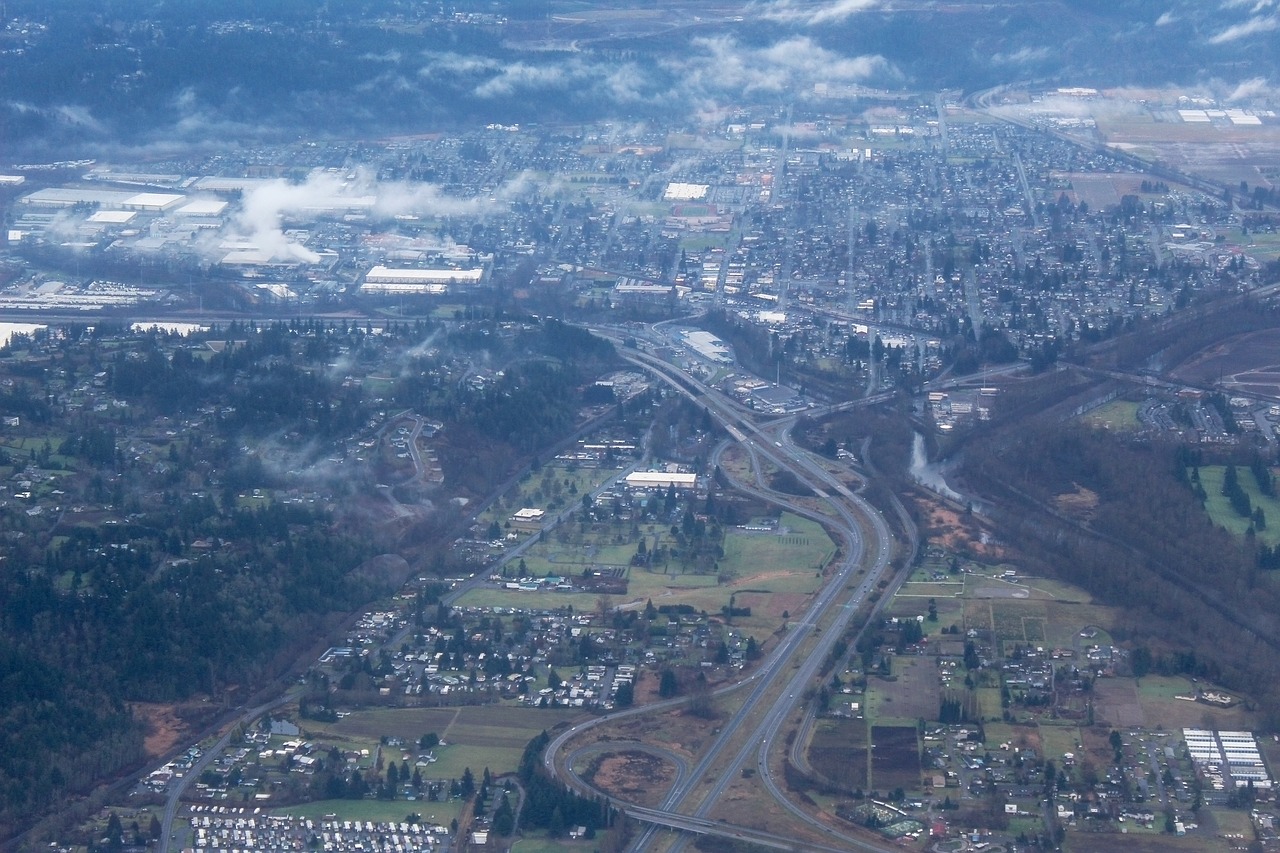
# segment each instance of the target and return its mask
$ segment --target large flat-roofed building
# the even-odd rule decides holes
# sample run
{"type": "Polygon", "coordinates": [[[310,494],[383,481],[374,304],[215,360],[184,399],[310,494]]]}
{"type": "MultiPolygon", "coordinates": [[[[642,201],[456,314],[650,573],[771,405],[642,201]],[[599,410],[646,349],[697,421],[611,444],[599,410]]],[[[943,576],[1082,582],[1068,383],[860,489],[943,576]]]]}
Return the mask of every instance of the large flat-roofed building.
{"type": "Polygon", "coordinates": [[[693,201],[705,199],[710,189],[709,185],[680,182],[672,182],[667,185],[664,192],[664,200],[671,201],[693,201]]]}
{"type": "Polygon", "coordinates": [[[383,266],[375,266],[369,270],[360,289],[361,293],[373,295],[386,295],[443,293],[449,285],[474,285],[483,282],[484,268],[456,269],[394,269],[383,266]]]}
{"type": "Polygon", "coordinates": [[[186,217],[212,217],[219,216],[224,213],[228,206],[228,202],[215,199],[196,199],[184,205],[175,211],[175,216],[186,217]]]}
{"type": "Polygon", "coordinates": [[[693,473],[658,471],[647,471],[629,473],[625,479],[628,488],[665,488],[673,487],[678,491],[696,489],[697,475],[693,473]]]}
{"type": "Polygon", "coordinates": [[[733,359],[729,347],[712,333],[701,330],[694,330],[681,333],[683,338],[688,346],[697,352],[700,356],[716,363],[725,364],[732,363],[733,359]]]}
{"type": "Polygon", "coordinates": [[[137,216],[136,211],[120,210],[99,210],[88,217],[87,222],[94,224],[121,225],[127,224],[137,216]]]}
{"type": "Polygon", "coordinates": [[[1273,784],[1253,734],[1249,732],[1219,731],[1185,728],[1183,732],[1184,741],[1188,752],[1200,773],[1205,776],[1215,790],[1223,790],[1229,787],[1244,787],[1251,784],[1256,788],[1270,789],[1273,784]]]}
{"type": "Polygon", "coordinates": [[[139,193],[131,191],[101,190],[78,188],[48,188],[31,193],[21,199],[22,204],[36,207],[64,209],[84,205],[105,209],[128,210],[157,213],[166,211],[186,200],[184,195],[168,193],[139,193]]]}
{"type": "Polygon", "coordinates": [[[123,209],[150,212],[161,212],[169,210],[186,200],[185,196],[179,194],[150,192],[136,194],[125,200],[123,204],[123,209]]]}

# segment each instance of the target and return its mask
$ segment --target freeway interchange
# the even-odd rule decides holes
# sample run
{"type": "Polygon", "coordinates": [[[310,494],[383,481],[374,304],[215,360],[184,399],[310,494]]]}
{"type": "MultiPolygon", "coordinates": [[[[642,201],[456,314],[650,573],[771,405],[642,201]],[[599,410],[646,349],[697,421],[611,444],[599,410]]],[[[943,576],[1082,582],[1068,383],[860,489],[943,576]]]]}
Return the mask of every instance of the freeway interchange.
{"type": "MultiPolygon", "coordinates": [[[[751,457],[755,482],[735,482],[735,487],[825,525],[839,544],[838,563],[801,618],[793,622],[745,680],[716,692],[733,709],[708,748],[691,768],[673,755],[680,772],[657,809],[618,803],[621,812],[644,825],[629,847],[630,851],[682,850],[693,835],[710,834],[786,850],[836,851],[893,849],[889,844],[833,828],[788,798],[770,762],[776,741],[785,738],[784,726],[802,705],[830,651],[859,615],[868,616],[863,606],[880,586],[902,582],[893,573],[896,544],[884,516],[789,438],[795,416],[758,424],[750,412],[670,364],[645,353],[620,347],[623,356],[703,406],[731,437],[718,446],[711,461],[718,466],[725,451],[736,443],[751,457]],[[710,816],[727,788],[752,770],[767,792],[790,814],[793,826],[756,828],[729,824],[710,816]],[[817,495],[824,507],[770,490],[760,474],[763,463],[791,473],[817,495]],[[801,840],[793,831],[801,826],[815,841],[801,840]]],[[[546,769],[586,795],[601,793],[574,775],[575,741],[588,730],[623,718],[667,711],[683,702],[675,699],[626,710],[580,724],[557,735],[543,756],[546,769]]],[[[637,745],[650,753],[660,747],[637,745]]]]}

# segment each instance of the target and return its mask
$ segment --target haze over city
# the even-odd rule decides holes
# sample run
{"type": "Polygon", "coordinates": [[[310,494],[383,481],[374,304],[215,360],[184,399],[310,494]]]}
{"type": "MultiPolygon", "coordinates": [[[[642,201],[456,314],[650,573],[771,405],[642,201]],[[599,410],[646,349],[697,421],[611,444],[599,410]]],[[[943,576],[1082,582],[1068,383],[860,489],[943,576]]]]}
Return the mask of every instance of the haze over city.
{"type": "Polygon", "coordinates": [[[0,846],[62,853],[534,851],[1199,851],[1280,849],[1273,787],[1280,758],[1280,504],[1275,484],[1280,428],[1280,95],[1280,5],[1272,1],[675,0],[401,2],[3,0],[0,15],[0,846]]]}

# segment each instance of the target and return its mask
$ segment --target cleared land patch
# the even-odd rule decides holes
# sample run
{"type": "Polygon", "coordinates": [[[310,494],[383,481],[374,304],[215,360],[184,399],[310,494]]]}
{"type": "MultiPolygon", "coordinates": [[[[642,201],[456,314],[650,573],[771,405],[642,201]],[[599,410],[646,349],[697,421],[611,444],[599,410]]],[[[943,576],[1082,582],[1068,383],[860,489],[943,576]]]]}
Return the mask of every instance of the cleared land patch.
{"type": "Polygon", "coordinates": [[[808,759],[811,767],[823,777],[849,790],[866,789],[869,764],[866,720],[842,719],[821,719],[815,725],[808,749],[808,759]]]}
{"type": "Polygon", "coordinates": [[[890,791],[896,788],[911,789],[918,788],[921,782],[920,754],[917,731],[914,726],[875,726],[872,731],[874,747],[872,759],[872,789],[880,791],[890,791]]]}

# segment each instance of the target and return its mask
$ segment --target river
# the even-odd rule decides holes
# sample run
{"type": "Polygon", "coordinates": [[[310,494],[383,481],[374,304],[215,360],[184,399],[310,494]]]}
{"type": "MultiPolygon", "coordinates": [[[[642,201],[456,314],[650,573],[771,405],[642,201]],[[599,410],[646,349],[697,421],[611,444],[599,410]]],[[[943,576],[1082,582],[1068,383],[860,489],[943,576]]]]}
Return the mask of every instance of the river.
{"type": "Polygon", "coordinates": [[[921,433],[915,431],[913,441],[910,468],[910,474],[916,481],[933,491],[947,498],[963,503],[966,499],[948,485],[939,466],[929,461],[926,453],[924,437],[921,433]]]}

